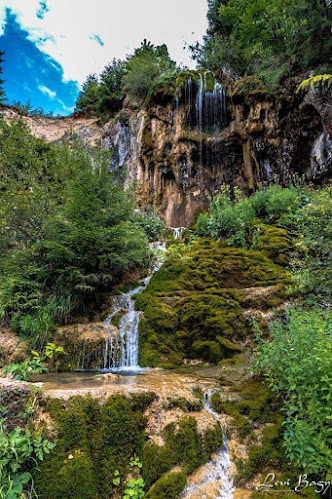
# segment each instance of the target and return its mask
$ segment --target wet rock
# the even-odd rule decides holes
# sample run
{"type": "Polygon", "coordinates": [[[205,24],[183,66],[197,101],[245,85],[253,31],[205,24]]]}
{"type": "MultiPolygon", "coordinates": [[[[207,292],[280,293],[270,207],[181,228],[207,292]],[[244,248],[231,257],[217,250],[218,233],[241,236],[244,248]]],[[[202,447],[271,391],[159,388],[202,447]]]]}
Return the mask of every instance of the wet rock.
{"type": "Polygon", "coordinates": [[[65,351],[65,355],[59,357],[59,363],[57,367],[62,370],[76,369],[80,370],[95,369],[101,369],[104,364],[105,347],[109,337],[110,330],[114,335],[119,334],[117,328],[110,324],[107,332],[103,322],[96,322],[94,323],[86,323],[64,326],[57,329],[54,340],[56,344],[63,347],[65,351]]]}

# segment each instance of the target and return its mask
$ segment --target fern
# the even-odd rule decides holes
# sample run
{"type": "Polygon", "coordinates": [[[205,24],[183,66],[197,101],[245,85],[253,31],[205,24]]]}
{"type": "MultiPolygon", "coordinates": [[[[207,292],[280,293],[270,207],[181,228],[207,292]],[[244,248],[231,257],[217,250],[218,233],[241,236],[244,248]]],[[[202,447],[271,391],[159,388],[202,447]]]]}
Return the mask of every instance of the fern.
{"type": "Polygon", "coordinates": [[[322,75],[311,76],[308,78],[302,81],[302,82],[297,89],[296,93],[298,93],[303,90],[306,90],[310,88],[319,87],[328,87],[332,86],[332,75],[330,74],[320,74],[322,75]]]}

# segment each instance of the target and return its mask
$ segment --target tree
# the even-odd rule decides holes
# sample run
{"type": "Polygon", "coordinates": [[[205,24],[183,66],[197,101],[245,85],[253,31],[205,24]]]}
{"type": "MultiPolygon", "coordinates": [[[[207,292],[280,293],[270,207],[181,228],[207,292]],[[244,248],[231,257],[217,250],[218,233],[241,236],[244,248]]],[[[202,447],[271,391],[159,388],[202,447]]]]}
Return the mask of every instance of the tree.
{"type": "Polygon", "coordinates": [[[100,76],[100,99],[98,108],[101,113],[109,112],[112,113],[117,112],[121,107],[124,97],[123,84],[123,80],[126,70],[126,62],[114,58],[112,62],[107,65],[100,76]]]}
{"type": "Polygon", "coordinates": [[[158,77],[165,73],[176,69],[176,63],[172,61],[169,55],[167,45],[155,46],[145,39],[139,48],[135,50],[134,54],[128,58],[126,75],[124,77],[124,89],[134,98],[143,101],[148,95],[158,77]]]}
{"type": "Polygon", "coordinates": [[[281,75],[291,70],[299,70],[316,69],[322,72],[323,68],[327,69],[332,64],[332,3],[324,0],[242,0],[208,0],[209,7],[208,16],[209,26],[202,46],[193,47],[194,55],[200,65],[209,69],[220,69],[225,65],[229,65],[237,72],[241,74],[253,74],[265,79],[267,83],[277,81],[281,75]]]}
{"type": "Polygon", "coordinates": [[[85,110],[93,114],[95,113],[98,107],[100,92],[99,84],[97,76],[94,74],[90,74],[87,78],[82,87],[82,91],[80,93],[76,102],[76,110],[85,110]]]}
{"type": "Polygon", "coordinates": [[[0,103],[2,103],[6,100],[5,93],[3,87],[4,81],[5,80],[1,79],[1,74],[3,73],[3,69],[2,66],[4,61],[3,56],[4,56],[4,52],[2,51],[0,51],[0,103]]]}

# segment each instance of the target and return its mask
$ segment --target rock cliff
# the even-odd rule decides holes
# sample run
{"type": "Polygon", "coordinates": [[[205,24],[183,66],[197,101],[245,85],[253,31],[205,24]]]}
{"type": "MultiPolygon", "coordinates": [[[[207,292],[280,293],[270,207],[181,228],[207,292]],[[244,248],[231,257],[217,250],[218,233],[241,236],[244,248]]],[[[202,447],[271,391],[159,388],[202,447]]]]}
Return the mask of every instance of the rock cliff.
{"type": "MultiPolygon", "coordinates": [[[[125,99],[122,110],[103,127],[98,126],[97,119],[76,115],[66,118],[53,119],[40,117],[22,116],[34,134],[49,141],[63,140],[75,133],[93,145],[100,143],[113,152],[112,169],[123,174],[127,185],[135,183],[138,195],[138,207],[154,206],[170,227],[188,226],[194,218],[196,212],[208,206],[210,197],[224,183],[237,186],[246,193],[252,193],[260,183],[275,180],[286,186],[294,177],[302,177],[317,184],[332,175],[332,88],[311,88],[301,93],[295,92],[300,81],[294,79],[277,93],[271,96],[260,82],[251,77],[246,77],[225,86],[226,90],[209,73],[197,72],[188,72],[183,75],[181,86],[175,89],[166,85],[154,91],[143,107],[125,99]]],[[[14,119],[18,113],[12,108],[1,107],[0,113],[7,119],[14,119]]]]}
{"type": "Polygon", "coordinates": [[[332,101],[331,90],[312,88],[303,94],[296,94],[297,80],[284,88],[276,95],[269,95],[264,87],[252,78],[247,77],[228,87],[226,95],[216,83],[212,89],[205,89],[201,79],[188,79],[181,91],[174,96],[166,89],[161,89],[152,96],[143,111],[129,106],[121,111],[117,119],[105,127],[103,137],[104,146],[114,151],[113,166],[125,170],[127,181],[137,182],[139,206],[153,205],[165,219],[167,226],[189,225],[198,209],[203,209],[208,205],[210,196],[224,183],[239,187],[243,192],[252,193],[261,182],[277,179],[281,184],[286,185],[295,177],[304,177],[307,181],[320,182],[332,175],[332,101]]]}

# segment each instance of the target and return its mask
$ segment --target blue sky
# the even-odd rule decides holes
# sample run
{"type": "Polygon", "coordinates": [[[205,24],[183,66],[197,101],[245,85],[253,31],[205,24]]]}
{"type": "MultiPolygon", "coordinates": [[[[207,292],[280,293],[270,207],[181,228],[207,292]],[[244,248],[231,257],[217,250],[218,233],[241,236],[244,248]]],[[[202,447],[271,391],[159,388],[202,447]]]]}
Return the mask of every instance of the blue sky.
{"type": "Polygon", "coordinates": [[[121,0],[19,0],[1,0],[0,13],[0,50],[5,51],[4,73],[5,89],[9,102],[18,101],[25,102],[30,101],[33,106],[62,115],[68,115],[73,111],[76,98],[81,85],[89,73],[99,73],[113,57],[124,58],[129,54],[146,38],[155,44],[166,43],[173,59],[180,63],[193,67],[188,46],[197,40],[201,40],[206,28],[207,0],[121,0]]]}

